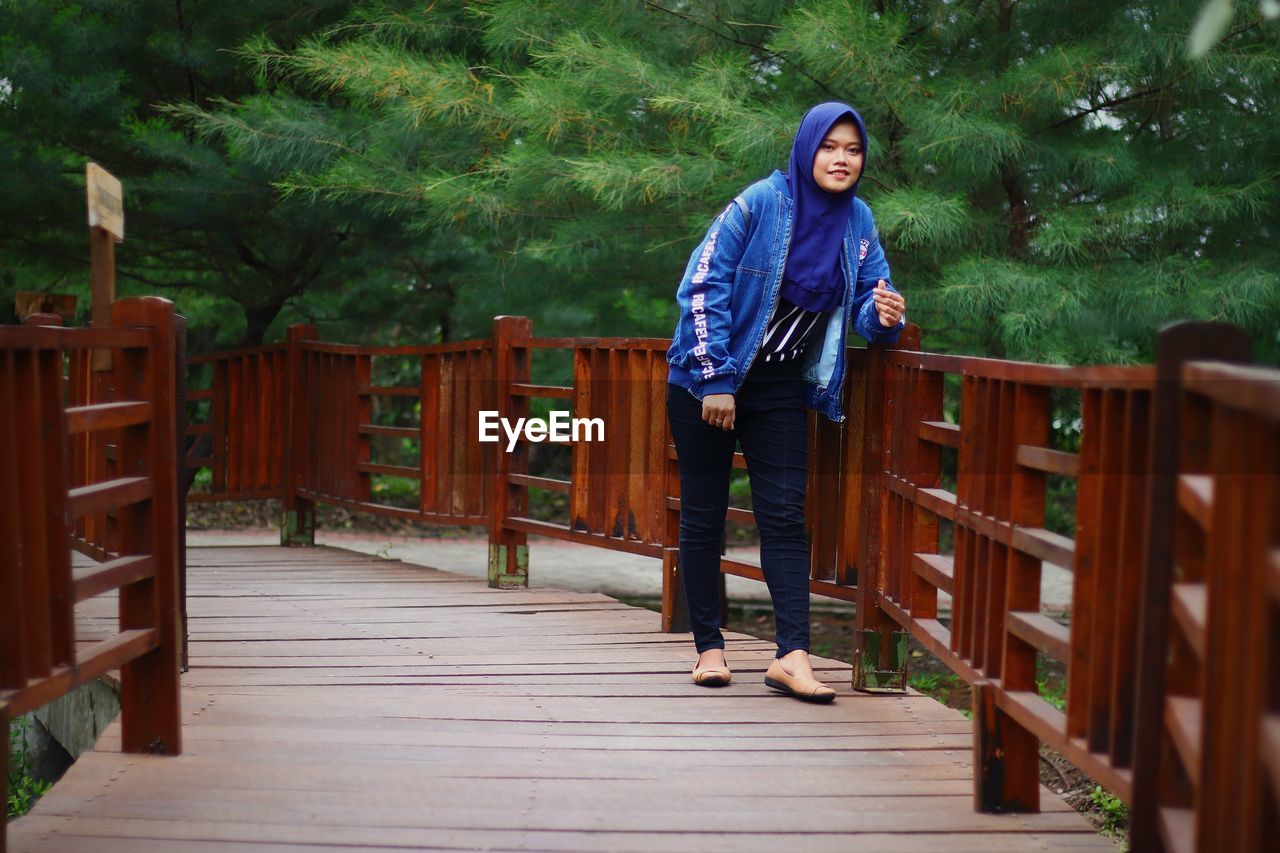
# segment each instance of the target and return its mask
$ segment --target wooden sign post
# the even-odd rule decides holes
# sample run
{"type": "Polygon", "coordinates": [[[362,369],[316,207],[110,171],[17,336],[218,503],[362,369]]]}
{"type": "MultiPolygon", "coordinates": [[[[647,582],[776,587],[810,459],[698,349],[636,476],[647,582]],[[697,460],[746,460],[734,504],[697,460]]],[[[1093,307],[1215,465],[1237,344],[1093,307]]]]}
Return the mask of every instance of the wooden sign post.
{"type": "MultiPolygon", "coordinates": [[[[114,244],[124,240],[124,217],[122,183],[95,163],[89,163],[86,168],[86,178],[88,209],[88,221],[90,229],[90,266],[92,327],[105,328],[111,326],[111,307],[115,299],[115,277],[114,244]]],[[[95,371],[111,370],[111,354],[109,350],[94,350],[93,367],[95,371]]]]}

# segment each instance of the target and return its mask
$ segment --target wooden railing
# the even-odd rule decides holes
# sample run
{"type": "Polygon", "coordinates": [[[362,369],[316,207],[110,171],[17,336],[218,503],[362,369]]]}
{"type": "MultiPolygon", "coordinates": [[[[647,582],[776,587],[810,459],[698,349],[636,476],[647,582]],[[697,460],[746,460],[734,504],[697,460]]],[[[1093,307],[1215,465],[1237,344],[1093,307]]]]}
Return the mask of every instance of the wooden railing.
{"type": "MultiPolygon", "coordinates": [[[[678,575],[679,485],[676,456],[666,417],[667,338],[536,338],[526,318],[500,317],[494,326],[496,396],[502,415],[512,420],[529,416],[531,399],[549,400],[579,419],[599,419],[606,425],[603,440],[571,443],[569,479],[528,475],[528,444],[522,441],[513,452],[498,451],[493,466],[490,512],[490,581],[496,586],[527,584],[527,537],[530,533],[663,559],[662,608],[664,630],[681,630],[686,621],[683,587],[678,575]],[[530,488],[565,494],[569,517],[561,523],[529,518],[530,488]],[[532,383],[534,358],[557,353],[570,364],[568,385],[532,383]]],[[[864,462],[862,444],[846,440],[847,431],[823,418],[811,419],[808,526],[813,542],[810,555],[810,591],[816,594],[853,602],[858,569],[869,553],[858,540],[863,529],[858,474],[845,478],[843,471],[861,472],[864,462]]],[[[721,572],[763,581],[758,563],[722,557],[721,572]]],[[[751,509],[730,507],[726,519],[745,526],[755,525],[751,509]]],[[[849,350],[851,369],[859,376],[870,351],[849,350]]],[[[856,411],[849,421],[854,429],[863,430],[866,420],[856,411]]],[[[734,466],[746,468],[741,452],[734,454],[734,466]]]]}
{"type": "MultiPolygon", "coordinates": [[[[808,518],[811,591],[857,603],[855,687],[870,690],[906,690],[905,638],[912,635],[975,687],[975,805],[982,810],[1038,810],[1040,744],[1052,747],[1134,807],[1136,849],[1179,847],[1190,831],[1205,851],[1222,839],[1254,839],[1275,821],[1276,719],[1276,506],[1274,372],[1229,373],[1208,364],[1187,368],[1185,386],[1150,367],[1064,367],[920,353],[918,330],[910,326],[896,346],[847,350],[846,422],[811,416],[808,518]],[[1043,612],[1041,590],[1045,563],[1072,573],[1070,620],[1043,612]],[[1066,704],[1061,708],[1037,691],[1038,665],[1049,657],[1066,671],[1066,704]],[[1237,817],[1228,803],[1246,785],[1251,829],[1239,835],[1223,828],[1237,817]],[[1241,622],[1229,619],[1226,601],[1247,591],[1258,612],[1241,622]],[[1226,494],[1254,495],[1261,502],[1252,515],[1220,508],[1226,494]],[[1075,495],[1069,517],[1048,517],[1049,491],[1075,495]],[[1182,423],[1186,449],[1164,461],[1158,456],[1182,423]],[[940,596],[950,596],[950,617],[939,612],[940,596]],[[1053,428],[1066,412],[1075,429],[1053,428]],[[1161,506],[1177,497],[1178,516],[1161,506]],[[1259,665],[1248,649],[1266,650],[1259,665]]],[[[663,630],[679,630],[684,609],[678,566],[679,485],[665,411],[666,339],[536,338],[525,318],[501,317],[490,340],[430,347],[355,347],[318,342],[313,329],[293,327],[285,348],[217,355],[211,398],[212,457],[191,463],[224,465],[206,499],[271,494],[284,498],[286,543],[311,542],[314,501],[437,523],[487,524],[492,586],[527,584],[527,535],[534,533],[663,559],[663,630]],[[527,416],[536,399],[606,423],[604,441],[571,444],[568,478],[531,475],[527,441],[512,451],[478,441],[477,412],[490,408],[511,419],[527,416]],[[275,442],[276,428],[286,442],[278,480],[271,465],[248,465],[262,474],[247,493],[225,466],[246,465],[246,442],[275,442]],[[418,479],[417,507],[378,503],[369,480],[380,475],[418,479]],[[417,423],[378,424],[372,400],[408,397],[421,412],[417,423]],[[374,359],[419,361],[415,385],[376,385],[374,359]],[[530,489],[565,495],[568,511],[563,523],[533,518],[530,489]],[[370,449],[377,436],[417,443],[413,464],[389,463],[370,449]],[[534,358],[560,358],[568,384],[534,383],[534,358]],[[258,377],[251,393],[233,371],[258,377]]],[[[1242,361],[1248,349],[1220,325],[1169,331],[1193,340],[1178,357],[1242,361]]],[[[758,564],[723,558],[722,572],[761,579],[758,564]]],[[[728,520],[751,524],[750,510],[734,508],[728,520]]]]}
{"type": "Polygon", "coordinates": [[[286,380],[286,347],[279,345],[266,345],[210,356],[192,357],[188,363],[191,370],[209,369],[212,375],[204,387],[186,392],[188,402],[194,404],[207,401],[213,410],[208,420],[187,423],[187,434],[196,438],[197,455],[188,459],[189,467],[208,467],[213,477],[212,492],[188,495],[188,501],[282,498],[284,478],[286,400],[283,387],[286,380]]]}
{"type": "Polygon", "coordinates": [[[190,358],[193,389],[186,395],[193,409],[188,432],[210,438],[195,445],[200,449],[186,461],[189,468],[210,470],[209,487],[187,496],[193,502],[274,498],[283,500],[282,543],[313,543],[314,503],[322,502],[354,510],[442,524],[487,524],[489,479],[481,472],[493,470],[494,452],[477,441],[476,410],[495,407],[491,341],[433,346],[365,347],[320,342],[313,327],[293,326],[285,345],[250,348],[190,358]],[[417,506],[398,505],[376,501],[371,484],[375,477],[402,477],[419,481],[417,506]],[[373,382],[373,360],[415,361],[419,378],[415,385],[378,385],[373,382]],[[384,425],[373,422],[374,400],[406,400],[419,406],[412,425],[384,425]],[[383,461],[374,452],[374,439],[407,439],[415,444],[413,465],[383,461]]]}
{"type": "Polygon", "coordinates": [[[0,327],[0,600],[0,722],[7,731],[7,722],[115,669],[120,671],[123,750],[131,752],[180,753],[179,677],[177,456],[173,307],[167,300],[149,297],[122,300],[112,305],[112,328],[0,327]],[[74,607],[83,600],[119,590],[118,634],[81,650],[76,649],[74,607]],[[92,350],[111,351],[111,371],[94,374],[88,356],[92,350]],[[72,569],[72,546],[97,560],[93,565],[72,569]]]}
{"type": "Polygon", "coordinates": [[[1143,593],[1134,771],[1133,845],[1135,850],[1270,850],[1280,829],[1280,371],[1245,367],[1250,344],[1240,331],[1189,323],[1162,336],[1157,368],[1159,372],[1150,458],[1151,514],[1143,593]]]}
{"type": "Polygon", "coordinates": [[[897,351],[883,356],[881,418],[884,443],[881,485],[882,543],[874,583],[863,584],[859,601],[867,619],[902,626],[974,687],[980,765],[985,772],[977,796],[986,809],[1037,809],[1039,793],[1038,741],[1045,742],[1127,801],[1131,797],[1130,766],[1139,581],[1145,524],[1145,451],[1153,373],[1149,368],[1071,368],[897,351]],[[1073,570],[1073,606],[1069,628],[1041,611],[1041,575],[1044,562],[1073,570]],[[1075,478],[1074,539],[1045,528],[1048,475],[1075,478]],[[1065,713],[1037,694],[1037,658],[1042,654],[1065,664],[1068,678],[1065,713]],[[1061,406],[1080,410],[1079,451],[1072,453],[1050,445],[1055,393],[1061,406]],[[943,388],[948,376],[960,380],[959,423],[943,421],[943,388]],[[942,487],[943,451],[952,453],[955,490],[942,487]],[[951,596],[950,622],[938,619],[938,593],[951,596]],[[951,526],[954,546],[941,554],[940,532],[944,523],[951,526]]]}
{"type": "Polygon", "coordinates": [[[665,376],[664,341],[644,338],[534,338],[527,318],[503,317],[495,320],[496,395],[502,415],[511,420],[530,416],[532,399],[545,399],[577,418],[601,420],[604,440],[582,441],[568,445],[570,479],[529,476],[528,443],[523,441],[509,454],[504,446],[497,451],[493,470],[490,530],[490,581],[498,586],[527,584],[527,534],[532,533],[658,558],[666,541],[664,494],[666,425],[660,378],[665,376]],[[571,361],[569,385],[532,384],[533,361],[536,353],[556,353],[571,361]],[[529,517],[531,487],[562,494],[567,498],[567,519],[563,524],[529,517]]]}

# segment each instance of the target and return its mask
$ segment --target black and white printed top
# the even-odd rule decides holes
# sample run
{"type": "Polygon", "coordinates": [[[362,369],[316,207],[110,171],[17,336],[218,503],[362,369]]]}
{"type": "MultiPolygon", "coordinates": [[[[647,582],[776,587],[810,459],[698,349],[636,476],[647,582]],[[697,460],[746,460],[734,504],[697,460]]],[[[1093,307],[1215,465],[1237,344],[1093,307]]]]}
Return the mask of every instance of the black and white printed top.
{"type": "Polygon", "coordinates": [[[827,313],[807,310],[780,297],[774,313],[767,326],[766,333],[758,357],[770,363],[794,360],[802,354],[827,313]]]}

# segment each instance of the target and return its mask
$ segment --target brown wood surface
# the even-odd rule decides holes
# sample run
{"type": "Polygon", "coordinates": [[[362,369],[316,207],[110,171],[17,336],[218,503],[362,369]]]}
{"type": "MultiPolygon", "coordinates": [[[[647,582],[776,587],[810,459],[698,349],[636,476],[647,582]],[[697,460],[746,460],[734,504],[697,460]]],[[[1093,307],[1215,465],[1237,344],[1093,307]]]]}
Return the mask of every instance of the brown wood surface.
{"type": "MultiPolygon", "coordinates": [[[[213,439],[212,460],[212,479],[211,488],[214,494],[228,489],[227,476],[227,452],[226,448],[228,441],[227,401],[228,393],[228,366],[226,361],[215,361],[212,366],[212,384],[213,398],[209,411],[213,439]]],[[[194,358],[191,363],[197,363],[194,358]]]]}
{"type": "MultiPolygon", "coordinates": [[[[111,307],[116,298],[116,278],[114,244],[116,239],[102,227],[91,227],[89,235],[90,255],[91,321],[95,329],[106,331],[111,325],[111,307]]],[[[112,364],[112,354],[110,350],[102,349],[93,352],[93,370],[98,371],[110,370],[112,364]]]]}
{"type": "Polygon", "coordinates": [[[1204,806],[1197,780],[1200,774],[1200,732],[1191,732],[1197,726],[1203,731],[1198,698],[1204,695],[1209,599],[1207,579],[1219,568],[1208,563],[1207,542],[1211,530],[1217,487],[1209,475],[1212,407],[1207,398],[1182,391],[1183,365],[1190,359],[1213,358],[1229,362],[1248,361],[1251,343],[1243,331],[1223,324],[1183,323],[1163,330],[1158,343],[1158,379],[1152,404],[1153,426],[1148,450],[1146,507],[1149,529],[1143,561],[1142,596],[1135,692],[1135,715],[1141,722],[1134,735],[1134,789],[1137,795],[1131,806],[1134,849],[1191,849],[1197,838],[1197,820],[1192,808],[1204,806]]]}
{"type": "MultiPolygon", "coordinates": [[[[528,586],[527,560],[520,560],[519,551],[527,548],[527,532],[505,526],[507,517],[523,517],[527,511],[527,488],[509,481],[509,474],[527,474],[528,442],[523,439],[508,453],[505,435],[499,435],[499,444],[483,445],[478,441],[478,432],[461,431],[454,436],[455,443],[465,440],[472,462],[468,467],[471,472],[485,471],[489,480],[487,487],[494,502],[486,508],[478,505],[482,495],[469,481],[467,490],[474,498],[467,510],[478,513],[488,510],[489,586],[528,586]],[[490,461],[487,467],[481,459],[490,461]]],[[[531,415],[530,398],[510,395],[511,383],[528,383],[531,376],[530,351],[511,347],[508,342],[515,337],[529,337],[533,325],[527,318],[499,317],[493,321],[494,358],[492,383],[499,414],[514,423],[531,415]]],[[[469,420],[481,408],[479,363],[473,363],[470,383],[472,393],[465,410],[469,420]]]]}
{"type": "MultiPolygon", "coordinates": [[[[984,672],[989,678],[999,674],[1003,691],[1035,691],[1038,649],[1053,650],[1060,661],[1068,656],[1067,630],[1040,614],[1041,561],[1016,547],[1008,549],[992,544],[1000,554],[995,577],[1004,579],[990,598],[991,654],[984,672]]],[[[1016,465],[1019,446],[1041,447],[1049,442],[1052,401],[1047,388],[1019,383],[1002,383],[999,461],[999,515],[1016,525],[1013,538],[1015,545],[1026,528],[1039,529],[1045,518],[1045,478],[1041,472],[1016,465]]],[[[1039,803],[1039,737],[1018,724],[1003,708],[990,711],[990,716],[1000,727],[1002,751],[1001,805],[1009,807],[1039,803]]]]}
{"type": "Polygon", "coordinates": [[[835,705],[811,706],[766,690],[760,680],[773,654],[771,644],[739,634],[727,634],[734,683],[717,691],[696,687],[688,678],[694,655],[687,635],[661,634],[658,615],[599,595],[546,589],[492,590],[484,582],[337,549],[195,548],[188,550],[192,669],[183,675],[183,755],[177,758],[121,754],[118,724],[28,814],[8,827],[11,850],[240,850],[272,844],[274,849],[470,847],[645,850],[772,849],[793,847],[802,831],[804,850],[1113,849],[1048,791],[1040,814],[990,815],[972,811],[970,724],[959,714],[921,695],[871,696],[851,692],[847,665],[816,657],[819,675],[839,691],[835,705]]]}
{"type": "Polygon", "coordinates": [[[358,355],[383,356],[417,356],[425,354],[473,354],[491,348],[492,341],[487,339],[427,345],[373,346],[314,341],[307,344],[307,351],[353,357],[358,355]]]}
{"type": "Polygon", "coordinates": [[[424,513],[434,512],[439,505],[440,473],[437,459],[438,447],[442,439],[438,420],[440,416],[440,356],[424,355],[421,359],[420,378],[419,382],[420,424],[419,461],[421,471],[419,489],[419,510],[424,513]]]}
{"type": "Polygon", "coordinates": [[[0,349],[49,349],[69,351],[79,351],[104,348],[138,348],[147,346],[148,336],[144,330],[131,329],[36,326],[30,327],[0,326],[0,349]]]}
{"type": "Polygon", "coordinates": [[[112,429],[147,422],[151,417],[151,408],[149,403],[128,401],[68,407],[66,414],[69,434],[77,434],[97,430],[112,429]]]}
{"type": "MultiPolygon", "coordinates": [[[[152,296],[119,301],[110,306],[111,332],[72,330],[60,337],[28,336],[0,329],[0,399],[10,402],[0,413],[0,469],[7,475],[0,491],[0,602],[0,724],[7,732],[10,719],[45,705],[84,683],[119,669],[123,712],[120,744],[129,751],[179,751],[178,674],[177,514],[176,341],[172,302],[152,296]],[[90,373],[88,359],[76,354],[94,343],[119,343],[108,372],[90,373]],[[96,567],[83,560],[73,576],[72,549],[106,562],[96,567]],[[81,600],[109,590],[112,594],[78,605],[81,600]]],[[[7,834],[0,837],[0,852],[8,849],[7,834]]],[[[7,771],[0,792],[7,793],[7,771]]],[[[8,736],[3,761],[8,766],[8,736]]]]}
{"type": "Polygon", "coordinates": [[[149,505],[133,505],[119,510],[119,555],[150,554],[155,558],[155,573],[122,587],[119,594],[119,625],[122,637],[102,653],[107,666],[119,665],[123,748],[129,752],[161,752],[175,755],[181,752],[181,725],[179,673],[180,639],[178,581],[177,445],[173,303],[156,297],[140,297],[115,303],[111,313],[114,327],[147,327],[153,336],[150,349],[117,353],[112,382],[123,398],[148,400],[152,405],[152,422],[122,429],[117,452],[119,473],[124,476],[145,476],[152,486],[149,505]]]}
{"type": "MultiPolygon", "coordinates": [[[[1162,772],[1159,828],[1166,835],[1188,824],[1182,806],[1205,806],[1195,824],[1201,846],[1250,847],[1274,833],[1258,797],[1280,798],[1280,785],[1258,781],[1277,766],[1278,690],[1265,685],[1276,642],[1259,584],[1280,588],[1280,570],[1263,568],[1264,532],[1275,530],[1274,500],[1258,502],[1256,489],[1220,498],[1221,484],[1268,457],[1270,435],[1223,411],[1245,409],[1273,419],[1280,411],[1280,386],[1273,373],[1199,363],[1183,371],[1193,393],[1180,402],[1179,474],[1176,490],[1175,524],[1148,521],[1149,465],[1146,461],[1154,370],[1147,368],[1068,368],[919,353],[918,335],[904,334],[898,353],[875,348],[847,352],[851,390],[847,424],[811,423],[811,455],[843,464],[813,472],[809,493],[813,591],[859,600],[859,630],[907,629],[967,680],[987,683],[986,733],[1000,778],[984,786],[993,808],[1028,808],[1037,800],[1037,740],[1058,749],[1127,801],[1135,788],[1127,768],[1143,729],[1168,729],[1175,750],[1154,750],[1192,767],[1199,793],[1162,772]],[[1154,601],[1138,584],[1149,541],[1173,552],[1177,568],[1155,597],[1171,600],[1172,630],[1144,667],[1134,639],[1164,633],[1141,609],[1154,601]],[[1039,613],[1040,561],[1075,568],[1073,629],[1069,631],[1039,613]],[[1080,393],[1083,431],[1079,455],[1047,448],[1050,390],[1080,393]],[[1045,473],[1078,477],[1075,541],[1044,528],[1045,473]],[[1035,695],[1037,651],[1069,659],[1068,710],[1064,715],[1035,695]],[[961,374],[961,424],[942,424],[941,381],[945,372],[961,374]],[[943,446],[959,448],[956,494],[941,489],[943,446]],[[935,555],[942,518],[955,523],[955,555],[935,555]],[[954,594],[950,628],[937,619],[936,589],[954,594]],[[1149,689],[1167,659],[1170,703],[1149,689]],[[1245,817],[1242,830],[1223,828],[1237,811],[1245,817]],[[1233,698],[1204,707],[1209,695],[1233,698]]],[[[493,341],[443,348],[373,348],[322,344],[309,349],[316,393],[301,409],[319,433],[301,452],[305,484],[291,497],[429,521],[488,520],[506,542],[534,532],[664,558],[664,627],[672,628],[680,603],[676,528],[679,503],[663,409],[666,341],[643,339],[545,339],[497,331],[493,341]],[[573,400],[576,415],[606,418],[607,442],[574,449],[568,527],[527,518],[524,490],[540,482],[522,473],[523,445],[511,456],[496,450],[507,470],[497,475],[474,438],[477,408],[522,412],[530,396],[550,389],[528,380],[529,353],[550,348],[574,350],[573,400]],[[418,472],[381,464],[369,453],[370,436],[422,437],[423,500],[417,510],[376,506],[369,501],[368,475],[418,472]],[[418,394],[424,405],[423,429],[372,426],[371,395],[391,391],[418,394]],[[425,358],[422,390],[374,386],[369,362],[380,356],[425,358]]],[[[237,653],[217,656],[207,686],[294,689],[325,686],[451,688],[468,695],[531,684],[575,698],[671,698],[677,687],[651,683],[653,661],[632,655],[568,672],[533,655],[539,641],[522,635],[519,650],[486,663],[419,664],[410,655],[346,654],[339,675],[328,675],[323,647],[240,674],[237,653]]],[[[276,401],[283,399],[284,356],[279,351],[257,348],[225,356],[229,471],[235,482],[221,497],[257,496],[280,480],[276,401]]],[[[366,591],[346,602],[362,619],[326,641],[349,642],[364,623],[410,632],[423,611],[432,612],[441,642],[460,642],[474,629],[499,633],[503,615],[480,610],[460,619],[446,613],[460,604],[446,594],[429,606],[402,602],[401,591],[366,591]]],[[[645,630],[615,608],[566,600],[539,601],[530,611],[550,633],[583,648],[607,630],[623,644],[645,630]]],[[[268,618],[303,636],[309,628],[286,619],[289,610],[239,599],[215,614],[228,635],[268,618]]],[[[101,558],[137,532],[115,529],[116,518],[97,511],[82,527],[94,535],[76,547],[101,558]]],[[[71,397],[80,405],[112,398],[77,378],[71,397]]],[[[77,456],[73,487],[127,475],[117,464],[83,480],[77,456]]],[[[127,424],[102,422],[112,430],[84,457],[99,460],[127,424]]],[[[725,560],[722,571],[759,579],[759,565],[725,560]]],[[[93,493],[76,493],[71,504],[102,511],[93,493]]],[[[228,742],[254,745],[237,730],[228,742]]]]}
{"type": "Polygon", "coordinates": [[[889,356],[890,363],[949,373],[959,373],[989,380],[1031,383],[1042,386],[1075,388],[1101,386],[1115,386],[1130,383],[1135,387],[1149,386],[1155,370],[1150,367],[1052,365],[1010,361],[979,357],[916,352],[898,349],[889,356]]]}
{"type": "Polygon", "coordinates": [[[73,600],[77,603],[81,602],[107,591],[153,577],[155,573],[156,561],[153,554],[136,554],[121,557],[89,567],[77,568],[73,575],[73,600]]]}

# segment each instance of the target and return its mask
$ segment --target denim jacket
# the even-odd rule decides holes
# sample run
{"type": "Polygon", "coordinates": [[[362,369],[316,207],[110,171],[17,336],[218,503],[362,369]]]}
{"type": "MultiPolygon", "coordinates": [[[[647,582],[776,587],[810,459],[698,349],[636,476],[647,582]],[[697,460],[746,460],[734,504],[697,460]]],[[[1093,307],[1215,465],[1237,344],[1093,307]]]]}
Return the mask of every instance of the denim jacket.
{"type": "MultiPolygon", "coordinates": [[[[767,324],[777,304],[790,237],[793,203],[785,175],[776,170],[771,176],[748,187],[742,195],[751,213],[749,223],[737,203],[731,203],[711,224],[703,240],[692,253],[676,294],[681,313],[667,357],[670,381],[688,390],[699,399],[714,393],[736,393],[761,347],[767,324]]],[[[873,343],[894,343],[905,324],[905,317],[892,329],[881,326],[871,297],[877,281],[890,275],[869,207],[857,197],[843,243],[842,262],[846,284],[842,311],[831,311],[820,346],[811,345],[802,357],[807,406],[838,422],[843,421],[842,390],[845,368],[846,331],[851,320],[856,333],[873,343]]]]}

